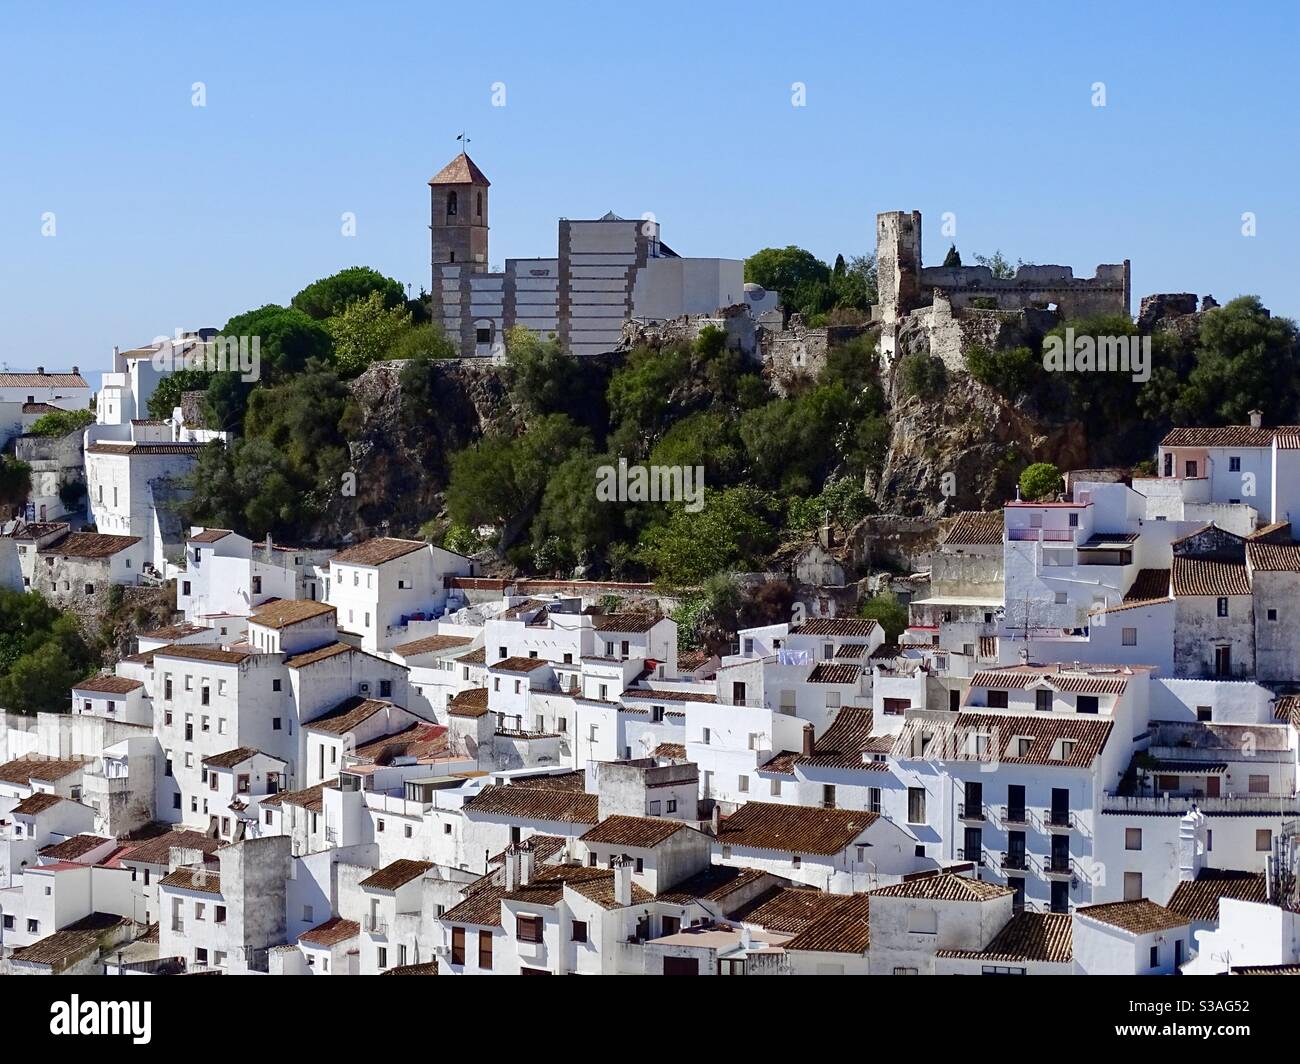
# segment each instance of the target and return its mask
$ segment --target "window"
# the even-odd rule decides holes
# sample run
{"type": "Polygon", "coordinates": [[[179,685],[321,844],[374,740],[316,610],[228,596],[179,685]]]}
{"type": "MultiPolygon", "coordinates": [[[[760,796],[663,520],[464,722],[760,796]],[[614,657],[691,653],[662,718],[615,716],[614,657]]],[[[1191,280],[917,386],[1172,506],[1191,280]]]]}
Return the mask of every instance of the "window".
{"type": "Polygon", "coordinates": [[[281,679],[272,679],[272,688],[273,692],[280,692],[282,689],[281,683],[281,679]]]}
{"type": "Polygon", "coordinates": [[[1248,778],[1248,792],[1252,794],[1265,794],[1269,793],[1269,777],[1265,774],[1251,774],[1248,778]]]}
{"type": "Polygon", "coordinates": [[[1099,701],[1097,696],[1081,695],[1077,698],[1076,708],[1078,713],[1085,714],[1097,714],[1099,710],[1099,701]]]}
{"type": "Polygon", "coordinates": [[[877,814],[881,813],[881,789],[877,787],[872,787],[868,789],[868,811],[877,814]]]}
{"type": "Polygon", "coordinates": [[[702,729],[702,737],[701,741],[703,745],[710,745],[711,730],[707,727],[702,729]]]}
{"type": "Polygon", "coordinates": [[[214,907],[214,923],[224,923],[226,920],[226,906],[218,905],[214,907]]]}
{"type": "Polygon", "coordinates": [[[381,946],[377,951],[377,967],[381,969],[387,968],[387,949],[381,946]]]}
{"type": "Polygon", "coordinates": [[[273,730],[277,731],[281,730],[282,725],[280,717],[276,717],[272,719],[272,726],[273,730]]]}
{"type": "Polygon", "coordinates": [[[539,943],[543,941],[543,922],[541,917],[518,915],[516,919],[516,936],[518,941],[530,943],[539,943]]]}
{"type": "Polygon", "coordinates": [[[1277,610],[1274,608],[1270,608],[1266,610],[1267,614],[1267,621],[1276,621],[1278,616],[1277,610]]]}
{"type": "Polygon", "coordinates": [[[462,927],[454,927],[452,930],[451,953],[451,963],[454,965],[464,965],[465,938],[465,929],[462,927]]]}
{"type": "Polygon", "coordinates": [[[31,934],[39,933],[39,920],[29,918],[27,921],[27,932],[31,934]]]}
{"type": "Polygon", "coordinates": [[[1049,712],[1053,709],[1053,692],[1050,690],[1040,690],[1035,691],[1035,710],[1049,712]]]}
{"type": "Polygon", "coordinates": [[[1208,706],[1197,706],[1196,709],[1197,720],[1203,722],[1211,722],[1213,717],[1212,707],[1208,706]]]}
{"type": "Polygon", "coordinates": [[[390,698],[392,695],[392,681],[386,679],[379,682],[379,689],[380,697],[385,698],[390,698]]]}
{"type": "MultiPolygon", "coordinates": [[[[1063,605],[1067,603],[1068,597],[1066,593],[1061,591],[1054,592],[1054,603],[1063,605]]],[[[1044,564],[1048,564],[1045,556],[1044,564]]]]}
{"type": "Polygon", "coordinates": [[[883,699],[883,711],[885,715],[894,715],[903,716],[911,704],[910,699],[902,698],[887,698],[883,699]]]}
{"type": "Polygon", "coordinates": [[[1137,646],[1137,628],[1133,627],[1124,627],[1122,630],[1122,645],[1127,646],[1137,646]]]}
{"type": "Polygon", "coordinates": [[[1229,615],[1228,606],[1228,599],[1225,597],[1219,597],[1217,600],[1217,615],[1220,617],[1226,617],[1229,615]]]}
{"type": "Polygon", "coordinates": [[[749,789],[749,780],[747,775],[740,775],[738,778],[738,790],[742,793],[747,793],[749,789]]]}
{"type": "Polygon", "coordinates": [[[1241,468],[1241,461],[1240,456],[1229,456],[1229,472],[1239,472],[1241,468]]]}
{"type": "Polygon", "coordinates": [[[1125,850],[1136,851],[1142,850],[1142,828],[1127,828],[1125,832],[1125,850]]]}
{"type": "Polygon", "coordinates": [[[924,788],[911,786],[908,790],[908,823],[921,824],[926,823],[926,793],[924,788]]]}
{"type": "Polygon", "coordinates": [[[571,930],[571,940],[574,942],[584,943],[588,942],[588,924],[584,921],[573,920],[571,930]]]}
{"type": "Polygon", "coordinates": [[[1005,690],[998,690],[990,689],[987,693],[987,704],[988,708],[1008,708],[1008,692],[1005,690]]]}
{"type": "Polygon", "coordinates": [[[937,911],[933,909],[916,909],[909,911],[907,917],[907,929],[909,933],[936,935],[938,931],[937,911]]]}
{"type": "Polygon", "coordinates": [[[478,967],[483,970],[491,970],[493,966],[493,936],[491,932],[484,930],[479,931],[479,944],[478,967]]]}
{"type": "Polygon", "coordinates": [[[666,805],[666,811],[669,813],[675,813],[677,810],[677,801],[674,799],[668,799],[666,805]]]}
{"type": "Polygon", "coordinates": [[[452,189],[448,193],[447,199],[446,214],[449,217],[456,216],[458,212],[458,199],[456,190],[452,189]]]}
{"type": "Polygon", "coordinates": [[[1156,968],[1159,964],[1159,951],[1158,946],[1154,945],[1150,947],[1150,968],[1156,968]]]}

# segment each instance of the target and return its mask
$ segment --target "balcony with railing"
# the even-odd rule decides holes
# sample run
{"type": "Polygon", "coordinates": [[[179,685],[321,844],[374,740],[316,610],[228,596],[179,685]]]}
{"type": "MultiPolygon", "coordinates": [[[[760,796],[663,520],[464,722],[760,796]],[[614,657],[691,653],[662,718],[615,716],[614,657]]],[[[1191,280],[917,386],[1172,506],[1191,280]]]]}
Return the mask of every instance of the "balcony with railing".
{"type": "Polygon", "coordinates": [[[1042,874],[1050,878],[1071,876],[1074,872],[1074,865],[1069,855],[1058,855],[1046,854],[1041,857],[1042,874]]]}
{"type": "Polygon", "coordinates": [[[1023,829],[1027,827],[1029,822],[1027,809],[1023,806],[1012,806],[1008,805],[1003,807],[1002,822],[1004,826],[1016,829],[1023,829]]]}
{"type": "Polygon", "coordinates": [[[986,819],[985,812],[985,808],[982,802],[966,802],[958,804],[958,819],[965,821],[982,822],[986,819]]]}
{"type": "Polygon", "coordinates": [[[959,850],[959,859],[973,864],[978,867],[984,866],[984,859],[982,847],[974,847],[970,848],[962,847],[959,850]]]}
{"type": "Polygon", "coordinates": [[[1043,827],[1049,831],[1068,831],[1077,827],[1075,816],[1070,810],[1050,809],[1043,810],[1043,827]]]}
{"type": "Polygon", "coordinates": [[[1001,854],[1000,866],[1005,871],[1028,871],[1027,854],[1023,851],[1006,851],[1001,854]]]}
{"type": "Polygon", "coordinates": [[[1049,543],[1075,543],[1077,529],[1021,528],[1007,528],[1007,536],[1009,540],[1014,541],[1049,543]]]}
{"type": "Polygon", "coordinates": [[[369,933],[379,935],[385,935],[387,932],[387,922],[381,917],[373,914],[364,917],[363,922],[363,929],[369,933]]]}
{"type": "Polygon", "coordinates": [[[1102,800],[1102,810],[1107,813],[1124,813],[1182,815],[1194,807],[1204,814],[1239,815],[1247,814],[1262,816],[1291,817],[1300,816],[1300,797],[1293,795],[1182,796],[1174,795],[1128,795],[1105,791],[1102,800]]]}

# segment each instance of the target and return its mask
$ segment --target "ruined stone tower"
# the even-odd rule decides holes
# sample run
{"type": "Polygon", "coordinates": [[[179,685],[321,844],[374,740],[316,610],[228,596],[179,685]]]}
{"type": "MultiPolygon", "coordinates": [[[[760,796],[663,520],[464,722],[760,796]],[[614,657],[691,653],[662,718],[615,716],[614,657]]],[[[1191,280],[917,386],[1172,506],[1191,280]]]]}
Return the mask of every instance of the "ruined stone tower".
{"type": "Polygon", "coordinates": [[[920,288],[922,221],[920,211],[905,212],[896,211],[880,213],[877,217],[877,250],[879,295],[882,319],[886,322],[894,322],[921,304],[920,288]]]}
{"type": "Polygon", "coordinates": [[[488,179],[463,151],[430,180],[431,198],[431,240],[433,275],[433,292],[438,292],[440,267],[450,265],[469,267],[455,272],[486,272],[488,268],[488,179]]]}

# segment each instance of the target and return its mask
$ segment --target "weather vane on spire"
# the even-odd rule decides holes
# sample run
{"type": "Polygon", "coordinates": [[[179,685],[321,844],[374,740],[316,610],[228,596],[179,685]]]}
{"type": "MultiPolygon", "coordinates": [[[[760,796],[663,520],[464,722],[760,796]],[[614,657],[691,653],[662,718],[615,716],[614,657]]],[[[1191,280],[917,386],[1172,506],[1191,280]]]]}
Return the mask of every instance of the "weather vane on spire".
{"type": "Polygon", "coordinates": [[[470,140],[463,130],[457,137],[456,140],[461,143],[462,148],[462,152],[467,154],[466,150],[470,140]]]}

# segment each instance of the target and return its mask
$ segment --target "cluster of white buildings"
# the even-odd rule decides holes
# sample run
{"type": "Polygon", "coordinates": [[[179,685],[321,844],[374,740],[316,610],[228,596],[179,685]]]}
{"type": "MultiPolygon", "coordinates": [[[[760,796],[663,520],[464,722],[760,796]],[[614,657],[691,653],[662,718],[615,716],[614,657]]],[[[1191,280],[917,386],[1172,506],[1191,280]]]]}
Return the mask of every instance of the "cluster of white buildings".
{"type": "Polygon", "coordinates": [[[1099,974],[1297,970],[1300,958],[1296,892],[1300,697],[1293,652],[1300,546],[1292,541],[1286,452],[1300,430],[1253,427],[1174,431],[1160,448],[1158,477],[1128,485],[1098,473],[1071,476],[1064,496],[957,518],[938,547],[897,645],[871,620],[830,616],[739,631],[734,652],[718,658],[679,650],[676,623],[655,611],[602,605],[608,589],[574,583],[526,593],[479,575],[472,560],[418,540],[378,538],[336,550],[290,548],[217,529],[189,528],[175,563],[178,623],[139,636],[138,651],[71,690],[71,712],[8,722],[0,749],[0,962],[8,972],[399,974],[1099,974]],[[1254,473],[1253,493],[1222,471],[1254,473]]]}

